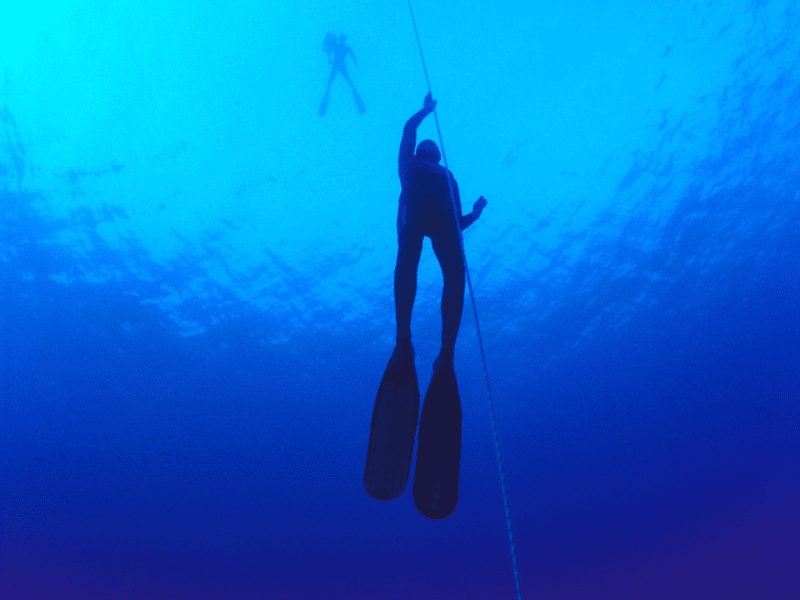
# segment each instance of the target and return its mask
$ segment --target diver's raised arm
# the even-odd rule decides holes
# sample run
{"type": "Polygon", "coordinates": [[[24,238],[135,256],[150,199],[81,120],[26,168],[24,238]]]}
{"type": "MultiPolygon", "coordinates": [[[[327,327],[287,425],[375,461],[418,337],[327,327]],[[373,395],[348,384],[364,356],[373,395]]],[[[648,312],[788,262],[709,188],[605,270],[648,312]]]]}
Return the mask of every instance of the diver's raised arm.
{"type": "Polygon", "coordinates": [[[423,103],[423,108],[422,110],[426,111],[426,116],[434,111],[438,102],[432,98],[431,91],[425,97],[423,103]]]}
{"type": "Polygon", "coordinates": [[[399,157],[399,172],[402,181],[408,173],[414,154],[416,143],[416,137],[417,129],[424,118],[428,116],[435,109],[436,103],[429,92],[425,97],[423,104],[423,108],[409,118],[404,127],[400,148],[399,157]]]}

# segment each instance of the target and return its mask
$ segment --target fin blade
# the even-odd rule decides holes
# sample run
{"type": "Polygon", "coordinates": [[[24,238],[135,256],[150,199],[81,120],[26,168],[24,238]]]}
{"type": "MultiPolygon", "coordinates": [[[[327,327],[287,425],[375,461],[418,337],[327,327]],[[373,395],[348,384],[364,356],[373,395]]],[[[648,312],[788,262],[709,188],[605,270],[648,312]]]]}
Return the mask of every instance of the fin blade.
{"type": "Polygon", "coordinates": [[[452,363],[437,365],[426,394],[419,425],[419,436],[413,490],[415,505],[424,516],[433,519],[443,519],[450,515],[454,510],[458,501],[458,487],[460,464],[462,412],[457,383],[452,363]]]}
{"type": "Polygon", "coordinates": [[[361,97],[355,90],[353,90],[354,100],[359,114],[365,114],[366,110],[365,106],[361,97]]]}
{"type": "Polygon", "coordinates": [[[418,382],[413,355],[398,356],[397,350],[390,360],[378,390],[371,422],[369,444],[364,475],[365,488],[370,496],[379,500],[390,500],[402,494],[408,482],[412,460],[420,403],[418,382]]]}
{"type": "Polygon", "coordinates": [[[329,98],[329,94],[326,92],[322,99],[320,106],[318,110],[318,114],[320,117],[324,117],[327,111],[329,98]]]}

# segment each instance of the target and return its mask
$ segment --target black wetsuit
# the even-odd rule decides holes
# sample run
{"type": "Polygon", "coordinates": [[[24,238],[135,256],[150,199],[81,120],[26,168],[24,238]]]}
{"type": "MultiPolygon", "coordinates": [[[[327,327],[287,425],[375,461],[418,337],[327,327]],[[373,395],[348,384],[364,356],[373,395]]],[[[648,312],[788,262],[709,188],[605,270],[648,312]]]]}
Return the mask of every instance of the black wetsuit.
{"type": "Polygon", "coordinates": [[[398,345],[410,341],[410,325],[417,284],[417,272],[424,236],[429,237],[443,273],[444,284],[441,304],[442,316],[442,354],[452,358],[462,313],[465,284],[465,273],[459,231],[456,225],[447,177],[451,180],[460,229],[464,229],[474,222],[477,217],[474,213],[462,216],[458,187],[452,174],[444,167],[415,155],[416,133],[418,126],[428,113],[423,109],[411,117],[405,125],[399,153],[399,173],[401,185],[397,223],[398,249],[394,286],[398,345]]]}

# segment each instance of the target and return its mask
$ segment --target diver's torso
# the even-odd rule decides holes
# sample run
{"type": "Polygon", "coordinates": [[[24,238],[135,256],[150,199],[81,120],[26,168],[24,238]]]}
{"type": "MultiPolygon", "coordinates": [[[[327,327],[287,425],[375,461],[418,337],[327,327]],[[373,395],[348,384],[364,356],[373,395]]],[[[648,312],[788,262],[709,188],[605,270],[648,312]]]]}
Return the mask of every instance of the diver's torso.
{"type": "Polygon", "coordinates": [[[446,170],[443,166],[415,157],[411,174],[407,183],[401,192],[398,219],[398,228],[411,227],[430,237],[434,236],[446,228],[453,227],[455,223],[453,205],[447,180],[446,170]]]}

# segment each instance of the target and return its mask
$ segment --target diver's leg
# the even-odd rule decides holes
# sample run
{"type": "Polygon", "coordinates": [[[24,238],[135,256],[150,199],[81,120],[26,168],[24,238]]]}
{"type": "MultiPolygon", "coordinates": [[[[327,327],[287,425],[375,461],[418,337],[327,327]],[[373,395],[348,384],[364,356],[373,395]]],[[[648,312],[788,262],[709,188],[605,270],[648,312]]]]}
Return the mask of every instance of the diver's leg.
{"type": "Polygon", "coordinates": [[[355,92],[355,87],[351,79],[350,78],[346,67],[340,68],[340,70],[342,75],[348,84],[350,85],[354,92],[355,92]]]}
{"type": "Polygon", "coordinates": [[[325,94],[326,96],[330,93],[331,86],[339,70],[338,65],[334,64],[331,69],[329,77],[325,94]]]}
{"type": "Polygon", "coordinates": [[[336,70],[334,66],[331,71],[327,85],[326,90],[321,101],[318,111],[319,116],[324,116],[327,110],[329,99],[329,94],[332,82],[336,74],[336,70]]]}
{"type": "MultiPolygon", "coordinates": [[[[442,519],[452,513],[458,501],[458,494],[462,433],[462,409],[453,361],[454,348],[463,305],[464,281],[464,270],[452,208],[448,216],[456,243],[443,227],[437,227],[431,236],[434,250],[442,268],[444,279],[444,287],[442,299],[442,348],[435,362],[420,416],[413,490],[414,503],[421,513],[431,519],[442,519]]],[[[440,212],[439,226],[449,221],[440,212]]]]}
{"type": "Polygon", "coordinates": [[[410,343],[411,337],[411,318],[417,287],[417,270],[422,248],[423,236],[419,231],[414,231],[409,227],[398,228],[398,251],[394,279],[394,293],[395,297],[397,344],[410,343]]]}
{"type": "Polygon", "coordinates": [[[351,87],[354,99],[357,109],[361,114],[365,114],[365,107],[362,99],[358,93],[353,82],[349,77],[346,68],[345,68],[340,71],[347,82],[351,87]]]}
{"type": "Polygon", "coordinates": [[[465,269],[459,240],[455,228],[442,235],[436,235],[431,238],[433,247],[443,273],[443,291],[441,303],[442,321],[442,348],[440,357],[452,361],[463,309],[463,304],[465,288],[465,269]]]}

